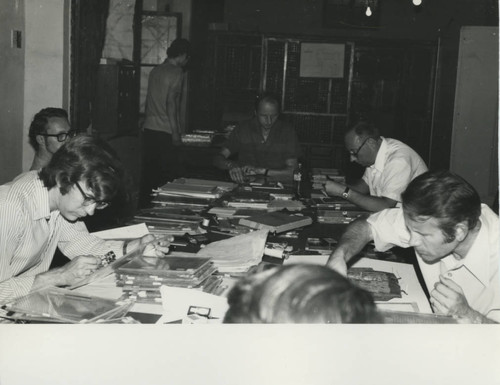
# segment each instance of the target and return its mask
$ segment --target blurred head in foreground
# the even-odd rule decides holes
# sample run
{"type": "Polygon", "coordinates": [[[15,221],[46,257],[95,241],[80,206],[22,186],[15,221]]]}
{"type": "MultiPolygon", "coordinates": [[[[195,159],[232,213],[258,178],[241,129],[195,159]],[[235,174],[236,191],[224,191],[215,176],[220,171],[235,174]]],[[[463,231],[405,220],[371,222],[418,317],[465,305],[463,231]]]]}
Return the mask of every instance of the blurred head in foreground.
{"type": "Polygon", "coordinates": [[[228,295],[229,308],[224,319],[224,323],[377,323],[381,321],[370,293],[351,284],[347,279],[336,272],[324,266],[304,264],[299,264],[279,267],[264,271],[244,278],[235,285],[228,295]]]}

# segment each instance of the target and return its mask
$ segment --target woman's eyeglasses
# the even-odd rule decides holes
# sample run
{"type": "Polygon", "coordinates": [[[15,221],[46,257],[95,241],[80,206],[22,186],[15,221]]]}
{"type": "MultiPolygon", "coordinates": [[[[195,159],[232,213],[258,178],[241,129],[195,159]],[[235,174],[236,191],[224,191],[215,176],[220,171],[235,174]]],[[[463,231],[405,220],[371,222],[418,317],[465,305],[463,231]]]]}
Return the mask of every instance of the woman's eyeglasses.
{"type": "Polygon", "coordinates": [[[109,204],[108,202],[102,201],[98,201],[93,197],[90,196],[85,193],[77,181],[75,184],[78,189],[84,198],[83,205],[84,206],[89,206],[95,203],[96,205],[96,209],[102,209],[106,208],[109,204]]]}
{"type": "Polygon", "coordinates": [[[78,131],[74,130],[70,131],[57,134],[51,134],[41,133],[37,135],[39,135],[49,137],[56,137],[59,143],[60,142],[65,142],[68,138],[72,138],[76,136],[78,133],[78,131]]]}

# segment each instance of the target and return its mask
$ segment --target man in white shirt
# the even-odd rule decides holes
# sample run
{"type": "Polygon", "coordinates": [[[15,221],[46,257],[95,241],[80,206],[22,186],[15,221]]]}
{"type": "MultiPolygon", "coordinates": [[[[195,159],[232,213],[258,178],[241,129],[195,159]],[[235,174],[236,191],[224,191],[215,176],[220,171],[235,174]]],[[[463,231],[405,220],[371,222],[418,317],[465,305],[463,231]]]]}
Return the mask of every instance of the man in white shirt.
{"type": "Polygon", "coordinates": [[[377,250],[383,251],[395,246],[414,248],[421,271],[430,294],[430,301],[434,311],[441,314],[452,315],[462,322],[473,323],[500,322],[499,238],[500,234],[498,217],[487,205],[481,204],[478,194],[472,186],[460,177],[448,171],[436,171],[423,174],[413,180],[402,195],[402,208],[387,209],[372,215],[367,219],[359,219],[349,225],[328,261],[327,265],[340,272],[346,274],[346,262],[361,251],[366,244],[373,240],[377,250]]]}
{"type": "Polygon", "coordinates": [[[346,185],[332,181],[328,181],[325,186],[325,190],[329,195],[342,197],[349,201],[366,210],[375,212],[388,208],[395,207],[401,200],[401,194],[415,177],[427,171],[425,163],[415,151],[405,144],[397,140],[380,136],[377,129],[371,124],[367,122],[360,122],[351,128],[345,135],[345,145],[350,154],[350,160],[367,168],[362,178],[354,183],[346,185]]]}

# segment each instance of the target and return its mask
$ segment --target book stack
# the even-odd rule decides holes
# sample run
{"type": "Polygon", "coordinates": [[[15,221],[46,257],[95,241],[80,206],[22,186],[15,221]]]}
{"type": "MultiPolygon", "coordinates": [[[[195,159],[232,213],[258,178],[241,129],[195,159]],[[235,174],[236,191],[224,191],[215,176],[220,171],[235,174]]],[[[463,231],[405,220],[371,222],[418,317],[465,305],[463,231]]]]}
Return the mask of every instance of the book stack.
{"type": "Polygon", "coordinates": [[[187,145],[207,147],[211,144],[214,133],[213,131],[196,131],[191,134],[182,134],[181,139],[182,143],[187,145]]]}
{"type": "Polygon", "coordinates": [[[338,243],[336,239],[328,237],[310,237],[306,239],[305,251],[315,251],[321,254],[331,254],[334,249],[338,243]]]}
{"type": "Polygon", "coordinates": [[[344,211],[348,210],[353,211],[359,210],[359,207],[343,198],[339,197],[327,197],[323,194],[318,197],[311,197],[311,206],[319,210],[340,210],[344,211]]]}
{"type": "Polygon", "coordinates": [[[183,208],[189,209],[200,212],[213,204],[214,200],[219,198],[224,194],[234,189],[238,185],[228,182],[190,178],[179,178],[169,182],[153,191],[153,195],[152,202],[154,206],[165,206],[183,208]]]}
{"type": "Polygon", "coordinates": [[[368,211],[340,210],[317,210],[317,219],[318,223],[335,224],[348,224],[353,221],[360,216],[368,214],[368,211]]]}
{"type": "Polygon", "coordinates": [[[239,224],[258,230],[263,229],[269,230],[270,232],[279,233],[302,227],[312,224],[312,218],[307,216],[288,213],[286,212],[276,211],[240,219],[239,224]]]}
{"type": "Polygon", "coordinates": [[[340,175],[339,169],[323,168],[312,168],[311,172],[312,190],[321,190],[328,179],[340,183],[345,184],[345,176],[340,175]]]}
{"type": "Polygon", "coordinates": [[[199,214],[189,208],[170,206],[158,206],[152,208],[140,210],[133,218],[131,223],[145,223],[147,226],[150,233],[160,235],[182,235],[186,233],[191,234],[197,233],[199,226],[203,219],[199,214]]]}
{"type": "Polygon", "coordinates": [[[210,293],[214,292],[219,286],[222,281],[221,277],[214,275],[217,270],[209,258],[193,256],[180,256],[174,254],[161,258],[154,257],[139,256],[120,266],[115,270],[117,286],[121,287],[125,297],[143,303],[161,303],[161,298],[160,289],[162,285],[177,287],[190,288],[210,293]]]}
{"type": "Polygon", "coordinates": [[[189,178],[178,178],[171,182],[169,182],[155,190],[156,193],[165,196],[175,196],[210,199],[216,199],[221,197],[225,193],[233,190],[236,186],[236,184],[228,182],[189,178]]]}

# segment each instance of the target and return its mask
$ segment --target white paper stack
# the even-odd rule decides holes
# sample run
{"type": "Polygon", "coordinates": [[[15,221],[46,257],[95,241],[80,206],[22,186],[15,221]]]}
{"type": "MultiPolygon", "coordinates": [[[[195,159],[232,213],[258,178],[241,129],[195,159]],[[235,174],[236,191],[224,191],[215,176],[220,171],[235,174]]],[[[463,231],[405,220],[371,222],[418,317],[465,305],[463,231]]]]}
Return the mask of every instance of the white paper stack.
{"type": "Polygon", "coordinates": [[[264,253],[265,245],[268,233],[268,230],[260,230],[249,233],[240,235],[227,239],[211,243],[199,251],[196,255],[203,257],[209,257],[220,273],[228,273],[226,274],[247,272],[251,267],[256,265],[261,262],[264,253]]]}

